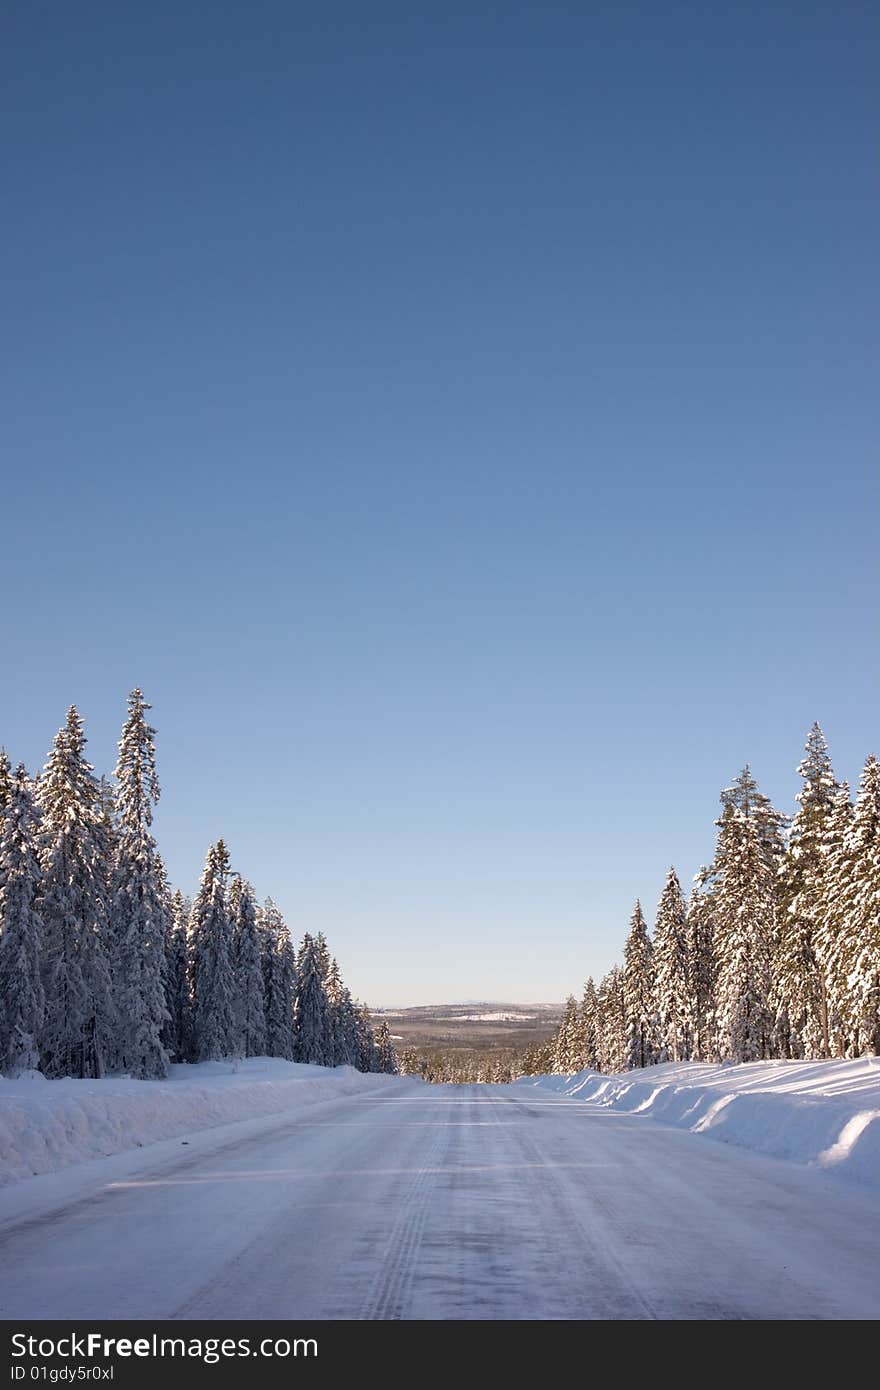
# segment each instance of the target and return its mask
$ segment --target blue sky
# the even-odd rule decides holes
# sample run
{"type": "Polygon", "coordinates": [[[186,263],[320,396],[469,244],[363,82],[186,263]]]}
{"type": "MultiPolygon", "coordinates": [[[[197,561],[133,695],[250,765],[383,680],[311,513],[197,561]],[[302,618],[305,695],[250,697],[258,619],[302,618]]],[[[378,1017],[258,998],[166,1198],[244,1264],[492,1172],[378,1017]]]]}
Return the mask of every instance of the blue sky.
{"type": "Polygon", "coordinates": [[[839,774],[854,779],[878,736],[878,174],[880,14],[872,4],[382,4],[6,4],[0,62],[4,275],[2,296],[4,676],[0,690],[0,742],[36,769],[72,700],[85,716],[93,761],[110,769],[128,690],[139,682],[153,703],[163,794],[156,827],[174,882],[193,890],[209,841],[223,834],[238,868],[278,900],[294,931],[325,929],[352,989],[377,1005],[468,998],[556,999],[613,963],[637,894],[652,913],[670,861],[686,882],[712,851],[718,792],[748,759],[764,789],[790,810],[801,746],[812,719],[823,722],[839,774]]]}

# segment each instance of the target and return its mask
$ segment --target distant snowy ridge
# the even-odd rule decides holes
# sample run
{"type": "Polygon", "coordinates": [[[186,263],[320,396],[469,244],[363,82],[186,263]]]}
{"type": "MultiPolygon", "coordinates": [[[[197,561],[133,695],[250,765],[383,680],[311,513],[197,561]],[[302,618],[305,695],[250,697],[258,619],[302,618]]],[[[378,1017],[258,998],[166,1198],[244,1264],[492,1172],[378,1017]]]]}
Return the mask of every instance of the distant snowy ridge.
{"type": "Polygon", "coordinates": [[[498,1011],[481,1013],[460,1015],[457,1016],[459,1022],[508,1022],[529,1021],[537,1016],[529,1013],[498,1011]]]}
{"type": "Polygon", "coordinates": [[[245,1060],[172,1066],[168,1081],[142,1081],[125,1078],[44,1080],[40,1075],[14,1080],[0,1079],[0,1185],[167,1139],[229,1123],[277,1114],[379,1086],[388,1078],[358,1072],[349,1066],[334,1068],[292,1063],[278,1058],[254,1058],[245,1060]]]}
{"type": "Polygon", "coordinates": [[[820,1168],[880,1189],[880,1057],[816,1062],[770,1061],[736,1065],[670,1063],[610,1076],[594,1072],[521,1078],[515,1085],[548,1090],[613,1111],[642,1116],[768,1155],[820,1168]]]}

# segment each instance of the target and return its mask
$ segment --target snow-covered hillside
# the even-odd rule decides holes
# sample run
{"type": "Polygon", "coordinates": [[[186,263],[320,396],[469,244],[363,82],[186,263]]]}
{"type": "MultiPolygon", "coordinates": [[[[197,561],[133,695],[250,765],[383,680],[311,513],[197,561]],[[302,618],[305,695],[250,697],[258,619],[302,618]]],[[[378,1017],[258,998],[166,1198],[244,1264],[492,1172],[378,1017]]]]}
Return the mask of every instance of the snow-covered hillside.
{"type": "Polygon", "coordinates": [[[516,1086],[547,1090],[614,1111],[638,1115],[776,1157],[807,1164],[880,1188],[880,1057],[853,1060],[814,1062],[769,1061],[738,1065],[666,1064],[610,1076],[584,1071],[570,1076],[554,1075],[520,1079],[516,1086]]]}
{"type": "Polygon", "coordinates": [[[376,1087],[393,1078],[361,1073],[348,1066],[333,1069],[263,1057],[234,1062],[208,1062],[195,1065],[174,1065],[168,1081],[141,1081],[124,1078],[93,1080],[67,1079],[48,1081],[38,1074],[12,1081],[0,1077],[0,1183],[6,1183],[203,1129],[274,1114],[376,1087]]]}

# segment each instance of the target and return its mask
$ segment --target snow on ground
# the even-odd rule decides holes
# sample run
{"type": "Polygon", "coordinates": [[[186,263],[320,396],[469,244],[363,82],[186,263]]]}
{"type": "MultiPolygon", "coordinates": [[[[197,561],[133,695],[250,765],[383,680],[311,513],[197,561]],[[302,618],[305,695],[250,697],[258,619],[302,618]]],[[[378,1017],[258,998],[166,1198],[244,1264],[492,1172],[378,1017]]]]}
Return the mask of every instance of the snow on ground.
{"type": "Polygon", "coordinates": [[[125,1078],[47,1080],[38,1073],[16,1080],[0,1079],[0,1185],[195,1131],[277,1113],[377,1086],[385,1078],[362,1074],[349,1067],[330,1069],[272,1058],[172,1066],[168,1081],[142,1081],[125,1078]]]}
{"type": "Polygon", "coordinates": [[[774,1061],[735,1065],[671,1063],[611,1076],[585,1071],[569,1076],[552,1075],[519,1079],[516,1086],[548,1090],[613,1111],[639,1115],[767,1155],[811,1165],[880,1189],[880,1057],[818,1062],[774,1061]]]}
{"type": "Polygon", "coordinates": [[[476,1021],[483,1022],[510,1022],[531,1021],[536,1015],[523,1013],[498,1011],[474,1014],[456,1015],[454,1022],[476,1021]]]}
{"type": "Polygon", "coordinates": [[[485,1319],[810,1318],[876,1319],[880,1314],[880,1192],[724,1143],[712,1144],[685,1130],[522,1085],[429,1086],[411,1078],[367,1077],[364,1090],[260,1119],[247,1120],[38,1176],[0,1190],[0,1319],[485,1319]]]}

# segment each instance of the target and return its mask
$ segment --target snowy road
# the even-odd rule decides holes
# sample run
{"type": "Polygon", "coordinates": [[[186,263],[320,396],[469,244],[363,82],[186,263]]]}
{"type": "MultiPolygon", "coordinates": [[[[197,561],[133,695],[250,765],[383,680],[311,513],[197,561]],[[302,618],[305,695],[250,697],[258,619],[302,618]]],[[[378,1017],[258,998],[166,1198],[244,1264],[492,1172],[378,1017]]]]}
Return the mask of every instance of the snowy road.
{"type": "Polygon", "coordinates": [[[875,1195],[831,1178],[655,1124],[520,1087],[429,1087],[403,1082],[309,1107],[309,1111],[208,1131],[131,1156],[92,1163],[75,1175],[51,1175],[6,1190],[0,1216],[0,1317],[121,1318],[875,1318],[880,1316],[880,1205],[875,1195]]]}

